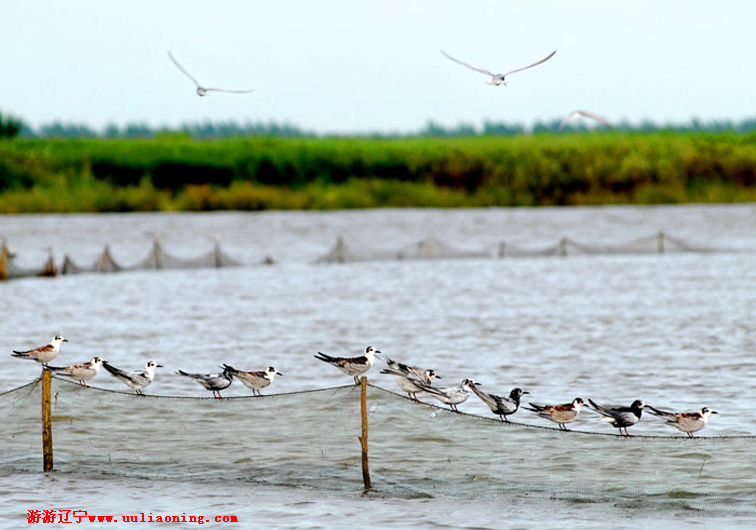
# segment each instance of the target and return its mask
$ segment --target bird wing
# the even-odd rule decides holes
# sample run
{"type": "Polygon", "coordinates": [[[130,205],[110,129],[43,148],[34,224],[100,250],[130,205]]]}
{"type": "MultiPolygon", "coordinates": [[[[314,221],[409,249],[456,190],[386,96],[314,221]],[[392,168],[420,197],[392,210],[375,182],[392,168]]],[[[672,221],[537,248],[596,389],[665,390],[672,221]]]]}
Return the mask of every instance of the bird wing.
{"type": "Polygon", "coordinates": [[[254,92],[255,89],[241,90],[224,89],[220,88],[205,88],[206,91],[214,91],[230,93],[249,93],[254,92]]]}
{"type": "Polygon", "coordinates": [[[467,63],[457,59],[453,57],[441,49],[440,51],[444,56],[453,61],[466,67],[478,72],[488,75],[492,77],[496,77],[496,74],[484,69],[473,66],[467,63]]]}
{"type": "Polygon", "coordinates": [[[171,60],[181,72],[183,72],[188,78],[192,80],[195,85],[199,88],[203,88],[201,86],[195,78],[184,69],[171,53],[172,52],[168,51],[168,55],[171,60]]]}
{"type": "Polygon", "coordinates": [[[530,65],[513,70],[508,72],[501,77],[505,77],[511,74],[528,69],[543,63],[551,58],[556,52],[556,50],[555,50],[545,58],[530,65]]]}

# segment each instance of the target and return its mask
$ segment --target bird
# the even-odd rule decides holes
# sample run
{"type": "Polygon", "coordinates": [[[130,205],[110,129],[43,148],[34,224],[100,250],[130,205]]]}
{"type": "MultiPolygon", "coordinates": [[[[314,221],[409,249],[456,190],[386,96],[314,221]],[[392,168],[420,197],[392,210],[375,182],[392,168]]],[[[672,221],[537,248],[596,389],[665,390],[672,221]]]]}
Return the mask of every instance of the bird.
{"type": "Polygon", "coordinates": [[[577,397],[570,403],[555,405],[540,405],[530,402],[530,407],[522,407],[528,410],[533,411],[539,416],[549,420],[558,424],[560,430],[568,431],[565,424],[571,422],[577,419],[581,409],[585,404],[581,397],[577,397]]]}
{"type": "Polygon", "coordinates": [[[61,335],[55,335],[51,342],[44,346],[25,351],[21,351],[13,350],[12,356],[17,358],[33,360],[40,363],[46,367],[50,361],[57,357],[58,353],[63,342],[69,342],[61,335]]]}
{"type": "Polygon", "coordinates": [[[394,376],[397,383],[402,390],[407,393],[409,398],[418,401],[416,393],[423,390],[416,384],[417,380],[430,385],[434,379],[442,379],[431,369],[422,370],[415,366],[409,366],[405,364],[397,362],[387,357],[386,361],[388,368],[382,369],[380,373],[394,376]]]}
{"type": "Polygon", "coordinates": [[[270,385],[276,376],[284,376],[272,366],[263,371],[253,371],[253,372],[238,370],[228,365],[224,364],[222,368],[247,387],[253,390],[253,395],[261,396],[260,390],[270,385]]]}
{"type": "Polygon", "coordinates": [[[507,85],[506,80],[506,76],[523,70],[528,69],[543,63],[553,57],[556,52],[556,50],[543,59],[530,65],[513,70],[510,71],[504,74],[496,74],[485,69],[476,67],[453,57],[441,49],[441,52],[444,56],[453,61],[466,67],[481,73],[491,76],[491,80],[486,83],[494,86],[503,85],[507,85]]]}
{"type": "Polygon", "coordinates": [[[702,408],[700,412],[691,412],[685,413],[669,412],[657,409],[647,404],[646,406],[652,414],[662,417],[667,418],[667,424],[675,427],[681,431],[686,433],[691,439],[696,437],[692,434],[702,429],[707,423],[713,414],[719,413],[708,407],[702,408]]]}
{"type": "Polygon", "coordinates": [[[57,375],[69,377],[79,382],[80,386],[87,387],[86,381],[95,377],[99,372],[99,370],[105,361],[101,358],[97,356],[93,356],[89,362],[63,367],[56,367],[48,366],[48,369],[57,375]]]}
{"type": "Polygon", "coordinates": [[[583,110],[576,110],[569,113],[561,122],[558,128],[560,132],[566,124],[572,121],[584,118],[592,119],[593,120],[604,125],[609,128],[613,128],[613,125],[607,120],[598,114],[591,111],[583,110]]]}
{"type": "Polygon", "coordinates": [[[634,425],[640,421],[645,404],[643,400],[635,400],[630,407],[605,407],[597,404],[589,398],[589,402],[592,409],[604,416],[603,420],[611,423],[614,427],[618,428],[621,435],[630,436],[627,430],[628,427],[634,425]]]}
{"type": "Polygon", "coordinates": [[[185,74],[196,86],[196,92],[200,97],[206,96],[209,91],[214,91],[232,93],[249,93],[254,91],[254,89],[244,90],[234,90],[218,88],[210,88],[200,85],[198,81],[190,74],[184,69],[171,53],[172,52],[168,51],[168,55],[171,60],[181,72],[185,74]]]}
{"type": "Polygon", "coordinates": [[[479,390],[476,383],[472,382],[470,385],[471,390],[489,407],[494,414],[499,415],[502,422],[509,422],[507,416],[515,413],[519,409],[521,396],[530,393],[518,387],[514,388],[508,396],[504,396],[486,393],[479,390]]]}
{"type": "Polygon", "coordinates": [[[111,365],[105,360],[102,366],[113,376],[134,390],[137,395],[144,395],[142,390],[152,382],[155,376],[156,369],[163,366],[153,361],[146,362],[143,370],[135,370],[127,372],[111,365]]]}
{"type": "Polygon", "coordinates": [[[455,412],[460,412],[457,406],[467,400],[471,393],[471,389],[477,383],[469,377],[462,380],[459,386],[445,387],[434,387],[428,384],[418,381],[416,385],[425,392],[429,393],[438,400],[449,405],[451,410],[455,412]]]}
{"type": "Polygon", "coordinates": [[[222,372],[209,374],[188,373],[181,370],[175,371],[179,375],[184,376],[195,380],[205,388],[213,392],[213,397],[217,399],[222,399],[220,391],[229,387],[233,381],[233,377],[228,368],[224,365],[222,368],[222,372]]]}
{"type": "Polygon", "coordinates": [[[356,385],[360,384],[358,376],[367,372],[373,364],[375,360],[375,355],[383,353],[369,345],[362,356],[348,358],[346,357],[334,357],[320,352],[313,356],[320,360],[330,364],[338,368],[345,373],[353,376],[356,385]]]}

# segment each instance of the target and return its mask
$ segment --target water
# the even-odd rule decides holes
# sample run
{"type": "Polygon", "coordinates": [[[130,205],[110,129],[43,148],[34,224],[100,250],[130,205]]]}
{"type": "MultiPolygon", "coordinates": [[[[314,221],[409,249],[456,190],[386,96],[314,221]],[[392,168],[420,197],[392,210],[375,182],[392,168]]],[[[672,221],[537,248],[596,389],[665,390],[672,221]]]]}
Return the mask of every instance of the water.
{"type": "MultiPolygon", "coordinates": [[[[348,377],[311,357],[313,353],[356,354],[370,343],[395,358],[433,368],[451,385],[470,375],[498,394],[521,385],[535,402],[567,401],[578,395],[601,402],[628,404],[639,397],[656,406],[693,410],[709,405],[720,412],[700,435],[756,435],[752,414],[756,369],[753,315],[756,308],[755,206],[619,207],[560,209],[394,210],[319,213],[277,212],[258,213],[7,216],[0,218],[0,232],[28,266],[42,262],[48,244],[82,264],[92,262],[107,243],[122,264],[136,263],[150,250],[150,234],[158,231],[165,250],[185,258],[207,252],[216,233],[224,233],[223,250],[250,266],[232,269],[143,272],[16,280],[0,286],[5,304],[1,351],[37,346],[59,331],[70,338],[57,362],[79,362],[98,354],[120,367],[136,367],[152,357],[166,366],[147,392],[174,395],[205,395],[203,388],[172,373],[175,369],[209,372],[223,362],[248,370],[273,365],[285,374],[266,392],[288,392],[347,383],[348,377]],[[340,235],[371,248],[393,250],[431,235],[459,248],[479,249],[502,240],[527,245],[550,244],[564,235],[585,243],[619,243],[661,231],[705,245],[733,251],[708,254],[628,255],[314,265],[340,235]],[[276,259],[275,267],[258,265],[266,255],[276,259]]],[[[100,515],[128,513],[231,515],[272,528],[339,528],[364,520],[377,527],[406,527],[408,520],[420,528],[582,527],[660,527],[672,524],[750,527],[748,517],[655,509],[643,504],[583,504],[520,498],[488,500],[410,499],[280,487],[218,482],[166,481],[56,473],[49,476],[34,474],[0,474],[0,514],[7,514],[7,527],[24,522],[27,509],[74,508],[100,515]]],[[[32,363],[0,356],[0,391],[13,388],[36,377],[40,370],[32,363]]],[[[656,421],[644,421],[630,430],[637,434],[679,434],[656,421]]],[[[487,407],[472,398],[460,409],[489,417],[487,407]]],[[[94,380],[97,386],[119,390],[125,387],[103,374],[94,380]]],[[[606,425],[585,420],[575,428],[607,433],[606,425]]],[[[394,380],[372,373],[370,380],[392,389],[394,380]]],[[[247,395],[248,389],[233,384],[223,395],[247,395]]],[[[528,423],[540,421],[522,411],[516,419],[528,423]]]]}

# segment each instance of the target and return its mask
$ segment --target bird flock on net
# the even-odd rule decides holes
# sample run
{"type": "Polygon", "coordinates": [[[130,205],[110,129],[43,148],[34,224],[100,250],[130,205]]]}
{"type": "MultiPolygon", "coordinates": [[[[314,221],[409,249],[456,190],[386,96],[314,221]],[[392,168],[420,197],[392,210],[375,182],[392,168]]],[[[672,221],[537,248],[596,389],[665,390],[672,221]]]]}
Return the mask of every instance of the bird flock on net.
{"type": "MultiPolygon", "coordinates": [[[[458,406],[466,402],[471,395],[475,395],[503,422],[509,422],[508,418],[523,407],[537,416],[557,424],[560,430],[568,430],[566,425],[575,421],[584,406],[596,413],[600,419],[617,429],[620,435],[629,436],[628,428],[640,423],[644,410],[664,419],[665,423],[685,433],[691,438],[708,423],[711,416],[719,412],[704,406],[700,411],[686,412],[669,411],[652,406],[639,399],[628,406],[603,406],[590,399],[584,401],[580,396],[561,404],[540,404],[531,402],[521,407],[521,400],[528,391],[516,386],[507,394],[490,393],[480,389],[482,384],[471,378],[464,378],[459,385],[437,386],[434,381],[443,378],[432,369],[423,369],[391,359],[369,345],[360,356],[343,357],[317,352],[315,358],[332,366],[352,377],[356,385],[360,384],[359,378],[367,373],[379,358],[387,365],[379,373],[392,376],[402,391],[412,400],[419,401],[418,394],[432,397],[446,405],[454,412],[460,412],[458,406]]],[[[139,395],[144,395],[143,390],[154,380],[157,369],[164,366],[152,360],[146,362],[143,369],[127,370],[115,367],[99,356],[92,357],[89,361],[65,366],[50,366],[50,362],[56,358],[65,339],[62,335],[56,335],[49,344],[28,350],[14,350],[11,355],[17,358],[35,361],[54,374],[77,381],[82,386],[95,377],[101,368],[139,395]]],[[[175,374],[195,381],[213,394],[214,399],[222,399],[221,391],[227,389],[237,379],[256,396],[261,396],[261,390],[271,385],[277,376],[284,376],[274,367],[253,371],[240,370],[223,363],[219,373],[191,373],[178,369],[175,374]]]]}

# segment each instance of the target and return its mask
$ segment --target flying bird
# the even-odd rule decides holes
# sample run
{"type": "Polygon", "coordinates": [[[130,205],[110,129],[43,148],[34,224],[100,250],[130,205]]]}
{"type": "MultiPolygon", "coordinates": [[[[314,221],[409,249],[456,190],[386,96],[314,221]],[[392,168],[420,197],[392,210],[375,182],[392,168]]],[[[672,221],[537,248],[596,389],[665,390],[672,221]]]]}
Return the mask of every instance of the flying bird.
{"type": "Polygon", "coordinates": [[[105,360],[102,366],[114,377],[134,390],[137,395],[144,395],[142,389],[149,385],[154,379],[156,369],[163,366],[153,361],[148,361],[142,370],[125,371],[111,365],[105,360]]]}
{"type": "Polygon", "coordinates": [[[249,93],[254,91],[254,89],[246,90],[234,90],[218,88],[210,88],[202,86],[192,75],[187,72],[168,50],[168,55],[170,59],[182,73],[184,73],[196,86],[196,91],[199,96],[206,96],[208,92],[213,91],[232,93],[249,93]]]}
{"type": "Polygon", "coordinates": [[[569,113],[561,122],[558,128],[559,131],[561,131],[567,123],[581,119],[585,118],[593,120],[609,128],[613,128],[613,125],[607,120],[603,117],[591,111],[583,110],[576,110],[569,113]]]}
{"type": "Polygon", "coordinates": [[[48,345],[25,351],[21,351],[13,350],[12,356],[17,358],[33,360],[40,363],[45,366],[58,355],[62,342],[69,342],[61,335],[56,335],[48,345]]]}
{"type": "Polygon", "coordinates": [[[386,362],[389,367],[384,369],[379,373],[392,375],[401,389],[408,394],[409,398],[418,401],[416,393],[423,390],[416,383],[421,382],[430,385],[434,379],[442,379],[436,374],[434,370],[429,369],[423,370],[415,366],[410,366],[387,358],[386,362]]]}
{"type": "Polygon", "coordinates": [[[203,386],[206,389],[212,391],[214,399],[222,399],[220,391],[229,387],[233,381],[233,377],[228,368],[224,364],[222,372],[209,374],[189,373],[180,370],[176,370],[176,374],[193,379],[203,386]]]}
{"type": "Polygon", "coordinates": [[[86,382],[96,376],[104,362],[102,358],[96,356],[91,358],[91,360],[87,362],[64,367],[56,367],[48,366],[48,369],[57,375],[68,377],[79,382],[81,386],[85,387],[87,386],[86,382]]]}
{"type": "Polygon", "coordinates": [[[224,363],[223,368],[234,377],[247,387],[253,390],[253,395],[261,396],[260,390],[268,386],[272,383],[276,376],[284,376],[273,367],[269,367],[263,371],[253,371],[253,372],[238,370],[224,363]]]}
{"type": "Polygon", "coordinates": [[[586,404],[579,396],[570,403],[555,405],[538,405],[534,403],[529,403],[530,407],[522,407],[528,410],[533,411],[539,416],[558,424],[560,430],[568,431],[565,424],[571,422],[578,418],[581,408],[586,404]]]}
{"type": "Polygon", "coordinates": [[[474,381],[469,384],[471,389],[491,410],[494,414],[499,415],[502,422],[509,422],[507,416],[515,413],[519,409],[521,396],[530,393],[519,388],[515,388],[510,392],[509,396],[504,396],[482,392],[477,387],[474,381]]]}
{"type": "Polygon", "coordinates": [[[482,68],[476,67],[453,57],[441,49],[442,54],[449,59],[455,62],[473,70],[482,73],[491,77],[491,80],[486,83],[495,86],[502,85],[506,85],[506,77],[511,74],[528,69],[543,63],[551,58],[556,52],[556,50],[543,59],[527,66],[512,70],[504,74],[497,74],[482,68]]]}
{"type": "Polygon", "coordinates": [[[360,384],[358,376],[367,372],[371,367],[375,361],[375,355],[382,353],[371,346],[367,346],[364,355],[349,358],[345,357],[333,357],[319,351],[314,357],[336,367],[346,374],[353,376],[356,385],[360,384]]]}
{"type": "Polygon", "coordinates": [[[603,420],[608,422],[618,429],[621,435],[630,436],[627,430],[628,427],[634,425],[640,421],[645,404],[643,400],[635,400],[630,407],[608,407],[600,406],[590,399],[588,400],[591,408],[603,416],[603,420]]]}
{"type": "Polygon", "coordinates": [[[713,414],[719,413],[708,407],[704,407],[700,412],[693,412],[685,413],[669,412],[657,409],[649,405],[645,405],[651,413],[667,419],[666,423],[677,428],[681,431],[686,433],[691,439],[696,437],[692,434],[702,429],[707,423],[710,418],[713,414]]]}

